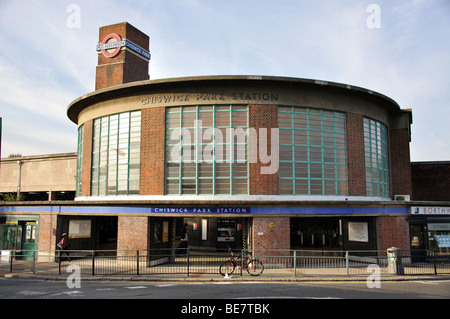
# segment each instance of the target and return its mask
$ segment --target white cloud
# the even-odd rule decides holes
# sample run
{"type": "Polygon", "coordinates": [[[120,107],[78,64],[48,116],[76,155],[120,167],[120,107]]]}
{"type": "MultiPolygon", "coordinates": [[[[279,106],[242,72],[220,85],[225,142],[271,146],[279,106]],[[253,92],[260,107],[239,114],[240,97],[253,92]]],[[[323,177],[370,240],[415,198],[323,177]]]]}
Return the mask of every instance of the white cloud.
{"type": "MultiPolygon", "coordinates": [[[[151,2],[98,0],[92,1],[79,0],[13,1],[0,1],[0,42],[6,46],[0,50],[0,104],[4,125],[3,155],[16,148],[19,142],[29,140],[23,147],[34,153],[58,152],[66,147],[68,140],[76,138],[76,126],[67,119],[66,108],[73,99],[94,90],[95,70],[97,59],[95,50],[100,26],[126,21],[150,35],[152,59],[150,66],[150,78],[214,74],[257,74],[301,77],[340,82],[365,87],[393,98],[404,108],[413,108],[413,118],[411,151],[413,160],[449,159],[448,142],[450,135],[445,128],[450,114],[448,103],[450,99],[448,71],[450,67],[450,29],[448,0],[376,1],[381,9],[381,29],[367,29],[367,6],[374,1],[325,0],[317,1],[284,0],[277,2],[261,0],[229,1],[184,0],[174,1],[156,0],[151,2]],[[66,24],[67,6],[75,2],[80,8],[80,28],[71,29],[66,24]],[[9,132],[22,124],[20,131],[9,132]]],[[[76,140],[71,146],[74,151],[76,140]]]]}

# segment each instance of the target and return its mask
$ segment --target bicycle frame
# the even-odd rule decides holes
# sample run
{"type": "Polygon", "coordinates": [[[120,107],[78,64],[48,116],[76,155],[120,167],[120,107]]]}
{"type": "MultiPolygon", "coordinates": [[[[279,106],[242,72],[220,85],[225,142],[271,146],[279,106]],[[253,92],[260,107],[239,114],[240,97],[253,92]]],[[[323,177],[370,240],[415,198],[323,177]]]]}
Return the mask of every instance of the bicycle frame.
{"type": "Polygon", "coordinates": [[[229,262],[232,262],[236,264],[234,265],[241,267],[242,271],[243,270],[247,269],[249,262],[252,259],[248,256],[242,256],[242,258],[246,258],[242,266],[238,259],[236,259],[234,253],[229,249],[231,256],[229,262]]]}
{"type": "Polygon", "coordinates": [[[241,276],[244,269],[252,276],[259,276],[263,272],[264,268],[263,264],[259,260],[255,259],[248,255],[244,256],[241,250],[241,261],[237,258],[229,246],[229,251],[231,255],[230,259],[222,263],[219,268],[219,271],[222,275],[227,276],[233,273],[237,265],[241,270],[241,276]]]}

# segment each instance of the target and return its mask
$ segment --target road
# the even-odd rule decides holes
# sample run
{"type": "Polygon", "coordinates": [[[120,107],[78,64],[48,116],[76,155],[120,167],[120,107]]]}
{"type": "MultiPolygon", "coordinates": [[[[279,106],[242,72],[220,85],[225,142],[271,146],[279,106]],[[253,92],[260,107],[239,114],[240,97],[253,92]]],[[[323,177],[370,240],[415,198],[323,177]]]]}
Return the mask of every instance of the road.
{"type": "Polygon", "coordinates": [[[103,317],[118,317],[124,313],[128,316],[149,315],[155,311],[169,318],[231,318],[237,316],[248,318],[284,318],[294,314],[317,313],[322,318],[330,317],[345,313],[359,316],[370,313],[380,313],[388,311],[399,311],[406,316],[416,314],[417,307],[406,306],[402,303],[397,303],[396,299],[450,299],[450,280],[382,282],[380,288],[368,288],[365,282],[296,282],[274,283],[213,282],[209,283],[112,281],[80,281],[81,287],[69,288],[65,281],[56,281],[12,278],[0,278],[0,301],[5,305],[26,311],[27,307],[31,309],[48,309],[69,316],[79,314],[93,316],[97,314],[103,317]],[[372,299],[383,299],[383,302],[390,302],[389,306],[374,304],[372,299]],[[87,306],[73,304],[73,300],[90,304],[87,306]],[[45,299],[51,302],[47,307],[42,303],[45,299]],[[138,304],[130,299],[139,299],[143,301],[138,304]],[[62,299],[63,303],[54,303],[55,299],[62,299]],[[34,300],[38,305],[30,304],[34,300]],[[26,304],[21,300],[26,298],[26,304]],[[359,299],[356,304],[353,299],[359,299]],[[95,299],[93,302],[87,299],[95,299]]]}
{"type": "Polygon", "coordinates": [[[187,283],[183,282],[90,281],[81,281],[79,288],[69,288],[65,281],[55,281],[28,279],[0,278],[0,299],[130,299],[210,299],[298,299],[410,299],[414,298],[425,299],[450,299],[450,280],[410,281],[382,281],[380,288],[368,288],[366,282],[300,282],[270,283],[214,282],[210,283],[196,282],[187,283]]]}

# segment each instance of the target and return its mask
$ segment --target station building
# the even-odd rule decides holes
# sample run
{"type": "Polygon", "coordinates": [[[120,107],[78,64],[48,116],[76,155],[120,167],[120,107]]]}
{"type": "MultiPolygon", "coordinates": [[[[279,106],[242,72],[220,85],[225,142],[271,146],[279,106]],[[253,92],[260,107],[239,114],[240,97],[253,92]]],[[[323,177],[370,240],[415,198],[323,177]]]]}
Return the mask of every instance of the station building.
{"type": "Polygon", "coordinates": [[[126,22],[100,28],[95,91],[79,97],[68,106],[67,115],[78,128],[78,140],[74,186],[76,194],[73,201],[49,201],[31,204],[24,202],[2,207],[2,214],[13,216],[38,216],[40,238],[38,249],[54,249],[58,235],[67,231],[73,249],[149,250],[175,247],[183,225],[188,224],[189,246],[216,249],[226,248],[279,249],[382,250],[393,246],[408,250],[411,246],[409,219],[412,205],[412,181],[409,145],[411,137],[412,111],[402,108],[390,98],[370,90],[345,84],[299,78],[264,76],[203,76],[150,80],[149,75],[149,37],[126,22]]]}

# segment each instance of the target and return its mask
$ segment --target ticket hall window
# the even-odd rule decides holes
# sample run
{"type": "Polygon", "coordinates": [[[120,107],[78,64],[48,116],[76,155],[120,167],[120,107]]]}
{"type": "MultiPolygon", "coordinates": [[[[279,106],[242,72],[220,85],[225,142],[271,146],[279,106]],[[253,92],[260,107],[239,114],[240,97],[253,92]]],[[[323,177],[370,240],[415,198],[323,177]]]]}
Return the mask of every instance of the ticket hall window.
{"type": "Polygon", "coordinates": [[[387,127],[381,123],[372,119],[364,118],[364,137],[365,157],[366,179],[366,196],[385,197],[389,197],[390,192],[389,187],[388,146],[387,127]]]}
{"type": "Polygon", "coordinates": [[[78,134],[77,155],[77,161],[76,182],[76,196],[81,196],[82,184],[82,172],[83,152],[83,143],[84,125],[81,125],[78,129],[78,134]]]}
{"type": "Polygon", "coordinates": [[[219,195],[248,194],[248,159],[247,148],[248,110],[247,105],[213,105],[209,106],[194,106],[172,107],[166,110],[166,163],[165,192],[169,195],[219,195]]]}
{"type": "Polygon", "coordinates": [[[294,107],[286,106],[278,108],[279,143],[279,195],[348,195],[346,134],[346,113],[303,107],[294,107]]]}
{"type": "Polygon", "coordinates": [[[93,134],[92,169],[91,196],[103,196],[126,195],[139,194],[140,160],[141,111],[127,112],[98,118],[94,120],[93,134]]]}

